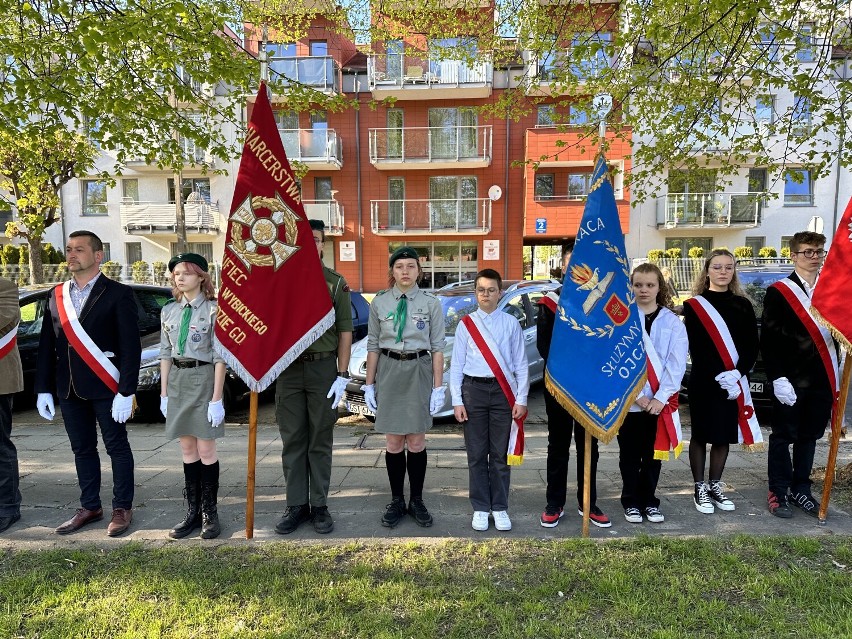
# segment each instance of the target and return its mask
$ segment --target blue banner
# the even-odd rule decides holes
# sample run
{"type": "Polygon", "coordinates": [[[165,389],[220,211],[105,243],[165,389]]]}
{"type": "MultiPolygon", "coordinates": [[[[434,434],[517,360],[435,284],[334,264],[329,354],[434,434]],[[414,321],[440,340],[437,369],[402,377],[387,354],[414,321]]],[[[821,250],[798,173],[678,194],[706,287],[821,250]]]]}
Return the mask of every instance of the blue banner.
{"type": "Polygon", "coordinates": [[[564,280],[555,319],[545,378],[548,390],[573,417],[595,437],[606,443],[616,435],[629,409],[646,381],[646,356],[644,348],[642,318],[637,308],[629,279],[630,265],[626,255],[624,240],[606,161],[602,154],[596,160],[590,190],[564,280]]]}

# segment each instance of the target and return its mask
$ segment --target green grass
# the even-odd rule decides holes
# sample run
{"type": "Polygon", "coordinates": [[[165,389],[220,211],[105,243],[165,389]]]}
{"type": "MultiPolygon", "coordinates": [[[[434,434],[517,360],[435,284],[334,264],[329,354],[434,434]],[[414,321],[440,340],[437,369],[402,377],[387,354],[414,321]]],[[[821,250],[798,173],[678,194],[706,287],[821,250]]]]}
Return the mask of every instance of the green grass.
{"type": "Polygon", "coordinates": [[[281,543],[234,547],[173,544],[160,549],[133,543],[109,552],[98,548],[6,553],[0,557],[0,637],[216,637],[381,638],[584,637],[703,638],[852,637],[852,540],[845,538],[738,538],[650,539],[596,542],[586,540],[455,542],[432,544],[308,545],[281,543]]]}

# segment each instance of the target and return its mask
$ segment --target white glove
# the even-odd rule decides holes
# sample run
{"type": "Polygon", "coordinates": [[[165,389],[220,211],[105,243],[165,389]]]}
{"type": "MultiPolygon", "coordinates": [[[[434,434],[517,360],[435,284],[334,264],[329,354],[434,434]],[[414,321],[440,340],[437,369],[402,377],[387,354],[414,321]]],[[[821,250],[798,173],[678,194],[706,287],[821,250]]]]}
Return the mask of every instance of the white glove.
{"type": "Polygon", "coordinates": [[[132,414],[134,394],[126,397],[118,393],[115,397],[112,404],[112,417],[116,423],[127,423],[132,414]]]}
{"type": "Polygon", "coordinates": [[[432,389],[430,400],[430,415],[434,415],[438,413],[444,405],[446,389],[443,385],[432,389]]]}
{"type": "Polygon", "coordinates": [[[210,421],[213,428],[217,428],[224,422],[225,416],[225,412],[222,400],[209,402],[207,415],[208,421],[210,421]]]}
{"type": "Polygon", "coordinates": [[[53,397],[51,393],[39,393],[37,397],[37,409],[40,416],[46,420],[51,421],[55,418],[55,409],[53,397]]]}
{"type": "Polygon", "coordinates": [[[793,406],[797,400],[797,396],[792,385],[786,377],[782,377],[773,381],[773,390],[776,397],[780,402],[786,405],[793,406]]]}
{"type": "Polygon", "coordinates": [[[336,409],[342,398],[346,387],[350,379],[338,376],[333,383],[327,395],[327,398],[333,398],[331,406],[332,409],[336,409]]]}
{"type": "Polygon", "coordinates": [[[729,389],[737,385],[743,376],[737,369],[725,371],[716,376],[715,379],[724,389],[729,389]]]}
{"type": "Polygon", "coordinates": [[[169,400],[168,396],[165,396],[160,398],[160,411],[165,418],[167,418],[167,412],[168,400],[169,400]]]}
{"type": "Polygon", "coordinates": [[[375,392],[375,387],[374,383],[369,385],[362,385],[361,389],[364,393],[365,403],[369,410],[375,413],[377,409],[377,404],[375,392]]]}

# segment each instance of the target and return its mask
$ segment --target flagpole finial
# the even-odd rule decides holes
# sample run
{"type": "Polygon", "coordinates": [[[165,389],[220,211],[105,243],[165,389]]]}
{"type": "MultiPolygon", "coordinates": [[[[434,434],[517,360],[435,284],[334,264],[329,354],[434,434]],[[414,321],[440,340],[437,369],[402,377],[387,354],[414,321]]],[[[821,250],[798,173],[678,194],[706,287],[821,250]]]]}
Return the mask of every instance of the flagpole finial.
{"type": "Polygon", "coordinates": [[[603,148],[606,132],[606,119],[612,107],[612,96],[608,94],[599,94],[594,97],[592,104],[592,108],[597,120],[599,121],[599,144],[601,149],[603,148]]]}

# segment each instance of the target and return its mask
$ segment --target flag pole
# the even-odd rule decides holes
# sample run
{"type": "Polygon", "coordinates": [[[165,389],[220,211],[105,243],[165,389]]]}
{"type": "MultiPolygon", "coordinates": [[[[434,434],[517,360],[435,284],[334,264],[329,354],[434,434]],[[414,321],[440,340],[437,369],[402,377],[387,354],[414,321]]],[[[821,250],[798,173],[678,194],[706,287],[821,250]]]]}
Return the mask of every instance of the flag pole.
{"type": "Polygon", "coordinates": [[[253,391],[250,394],[249,428],[248,439],[247,488],[246,509],[246,539],[253,539],[254,525],[255,487],[256,455],[257,422],[258,404],[258,393],[253,391]]]}
{"type": "Polygon", "coordinates": [[[838,448],[843,422],[845,407],[848,397],[850,378],[852,371],[852,352],[847,352],[840,385],[840,392],[833,418],[831,437],[828,459],[826,464],[822,497],[818,517],[818,526],[826,525],[827,510],[834,478],[838,448]]]}

